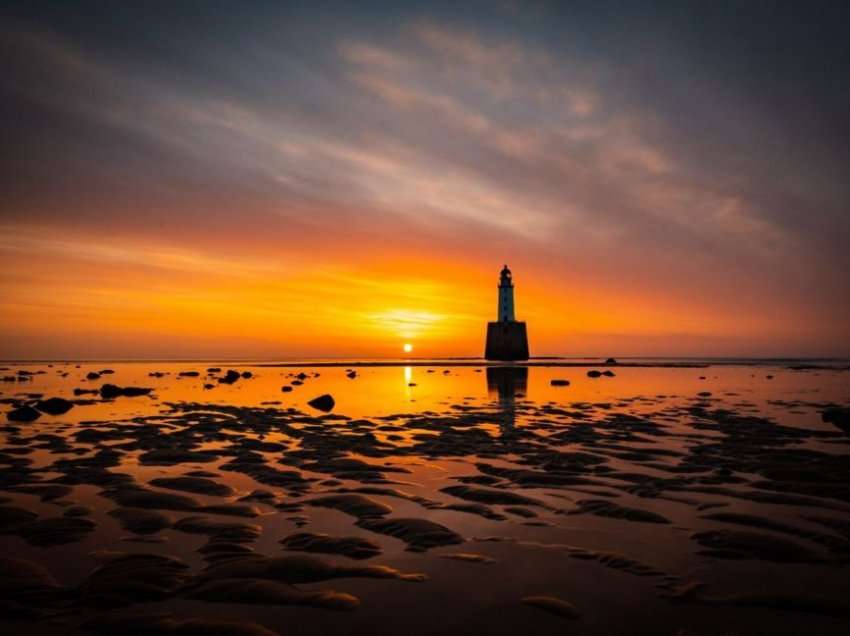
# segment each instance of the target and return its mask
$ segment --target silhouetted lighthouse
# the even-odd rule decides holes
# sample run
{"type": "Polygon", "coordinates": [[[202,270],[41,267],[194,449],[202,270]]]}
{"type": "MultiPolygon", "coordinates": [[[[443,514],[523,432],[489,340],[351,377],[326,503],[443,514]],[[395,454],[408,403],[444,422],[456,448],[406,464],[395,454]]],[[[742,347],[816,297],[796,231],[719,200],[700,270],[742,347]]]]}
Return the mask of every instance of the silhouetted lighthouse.
{"type": "Polygon", "coordinates": [[[498,292],[498,321],[488,323],[485,358],[489,360],[526,360],[529,356],[528,342],[525,322],[519,322],[515,320],[514,305],[514,288],[510,269],[505,264],[501,271],[498,292]]]}

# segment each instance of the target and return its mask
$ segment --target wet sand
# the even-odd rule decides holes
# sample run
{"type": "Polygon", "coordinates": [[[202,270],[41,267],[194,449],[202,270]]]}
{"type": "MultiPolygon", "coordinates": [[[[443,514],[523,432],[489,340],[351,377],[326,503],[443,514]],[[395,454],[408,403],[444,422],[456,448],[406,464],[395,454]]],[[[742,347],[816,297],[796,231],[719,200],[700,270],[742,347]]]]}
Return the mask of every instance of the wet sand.
{"type": "Polygon", "coordinates": [[[850,434],[843,425],[850,402],[850,371],[825,365],[762,364],[642,365],[580,363],[489,367],[474,361],[383,365],[342,361],[281,366],[223,363],[34,363],[1,365],[0,496],[0,622],[9,634],[365,634],[528,633],[627,634],[845,634],[850,627],[847,578],[850,559],[850,434]]]}

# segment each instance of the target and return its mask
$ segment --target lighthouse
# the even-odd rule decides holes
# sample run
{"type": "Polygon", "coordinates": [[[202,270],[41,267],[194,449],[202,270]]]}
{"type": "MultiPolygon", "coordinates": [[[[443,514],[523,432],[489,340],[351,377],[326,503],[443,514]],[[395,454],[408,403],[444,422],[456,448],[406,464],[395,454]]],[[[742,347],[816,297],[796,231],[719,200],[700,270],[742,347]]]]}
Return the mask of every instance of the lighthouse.
{"type": "Polygon", "coordinates": [[[514,288],[511,270],[505,264],[500,273],[498,292],[498,306],[497,321],[488,323],[485,357],[488,360],[499,360],[508,361],[528,359],[529,354],[526,324],[515,319],[514,298],[514,288]]]}

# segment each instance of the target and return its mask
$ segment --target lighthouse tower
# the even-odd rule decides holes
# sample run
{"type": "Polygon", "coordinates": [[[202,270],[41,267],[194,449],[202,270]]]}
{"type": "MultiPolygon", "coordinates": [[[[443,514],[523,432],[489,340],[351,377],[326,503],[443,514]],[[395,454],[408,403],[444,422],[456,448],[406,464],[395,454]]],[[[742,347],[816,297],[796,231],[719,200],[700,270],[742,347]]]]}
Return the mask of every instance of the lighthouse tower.
{"type": "Polygon", "coordinates": [[[505,264],[500,273],[498,319],[499,322],[511,322],[515,321],[512,275],[510,270],[505,264]]]}
{"type": "Polygon", "coordinates": [[[488,323],[487,338],[485,350],[485,358],[489,360],[502,360],[507,361],[528,359],[529,355],[526,324],[515,320],[514,305],[514,287],[510,270],[505,264],[500,273],[500,279],[498,289],[498,321],[488,323]]]}

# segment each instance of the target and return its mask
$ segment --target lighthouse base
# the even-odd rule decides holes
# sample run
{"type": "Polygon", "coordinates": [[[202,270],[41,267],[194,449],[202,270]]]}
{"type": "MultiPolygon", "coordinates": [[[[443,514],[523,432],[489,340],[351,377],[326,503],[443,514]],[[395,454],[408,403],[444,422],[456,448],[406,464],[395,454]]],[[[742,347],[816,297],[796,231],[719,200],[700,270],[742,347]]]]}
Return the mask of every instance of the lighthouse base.
{"type": "Polygon", "coordinates": [[[510,321],[488,322],[485,356],[486,360],[500,360],[504,361],[519,360],[526,360],[529,356],[528,340],[525,322],[510,321]]]}

